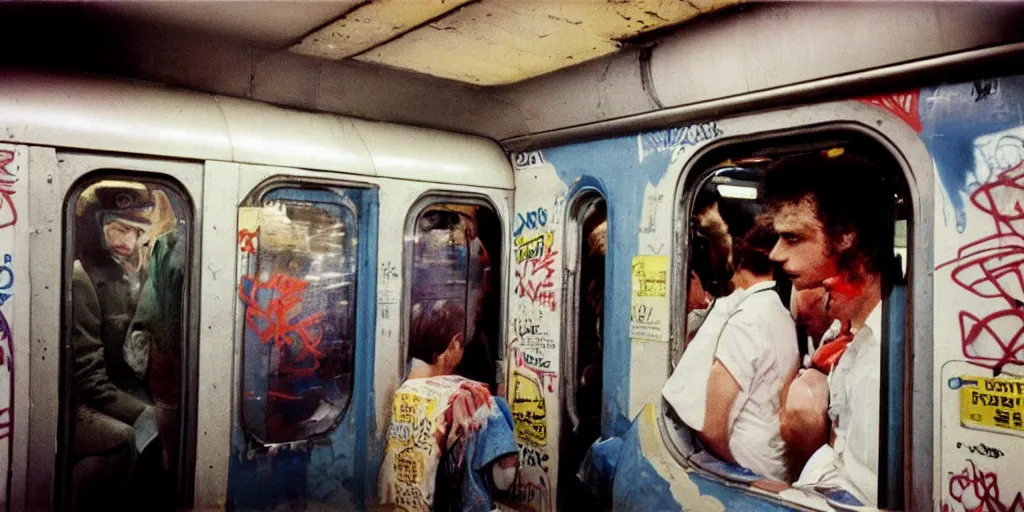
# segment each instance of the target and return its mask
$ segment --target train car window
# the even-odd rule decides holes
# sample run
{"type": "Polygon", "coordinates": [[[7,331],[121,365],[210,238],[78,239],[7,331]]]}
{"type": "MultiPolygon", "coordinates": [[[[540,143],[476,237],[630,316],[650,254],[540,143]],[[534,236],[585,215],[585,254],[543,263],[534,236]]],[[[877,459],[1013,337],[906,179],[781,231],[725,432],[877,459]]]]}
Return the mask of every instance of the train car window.
{"type": "Polygon", "coordinates": [[[566,225],[567,233],[575,233],[575,239],[568,239],[564,247],[566,257],[568,294],[565,303],[572,306],[563,309],[565,316],[565,330],[562,367],[563,375],[572,376],[563,381],[564,407],[568,421],[561,422],[560,452],[558,461],[560,485],[558,491],[559,508],[595,508],[599,504],[589,501],[592,495],[575,476],[590,446],[600,437],[601,415],[601,398],[603,390],[604,316],[605,267],[608,243],[607,207],[604,199],[595,193],[583,195],[572,203],[566,225]]]}
{"type": "Polygon", "coordinates": [[[890,509],[902,507],[903,346],[907,335],[905,293],[908,259],[909,193],[900,167],[890,154],[865,135],[832,133],[777,141],[778,145],[750,144],[717,149],[696,164],[681,207],[686,236],[679,270],[681,310],[673,372],[663,391],[681,452],[692,464],[719,479],[743,484],[773,500],[792,500],[821,507],[859,505],[890,509]]]}
{"type": "Polygon", "coordinates": [[[411,274],[407,280],[408,314],[406,350],[407,375],[416,366],[435,373],[454,373],[486,384],[496,393],[498,383],[497,362],[500,357],[500,269],[502,226],[493,208],[482,202],[466,200],[445,202],[429,202],[412,217],[407,239],[406,268],[411,274]],[[442,315],[449,320],[460,322],[458,344],[456,357],[445,356],[447,348],[418,339],[408,333],[433,331],[435,326],[413,330],[414,323],[443,317],[424,313],[443,309],[459,313],[442,315]]]}
{"type": "Polygon", "coordinates": [[[183,389],[188,383],[188,308],[189,264],[193,211],[186,194],[169,182],[121,173],[116,176],[105,172],[101,178],[86,177],[69,193],[65,207],[66,227],[64,283],[69,293],[64,310],[65,340],[62,345],[65,374],[62,397],[63,433],[59,450],[65,482],[59,501],[72,510],[145,509],[172,509],[176,501],[183,434],[183,389]]]}
{"type": "Polygon", "coordinates": [[[244,306],[243,379],[243,425],[248,434],[263,443],[281,443],[305,440],[326,434],[338,425],[350,401],[354,379],[354,358],[356,339],[356,284],[360,237],[358,214],[362,190],[287,186],[272,189],[260,197],[258,247],[241,248],[252,253],[239,287],[239,296],[244,306]]]}

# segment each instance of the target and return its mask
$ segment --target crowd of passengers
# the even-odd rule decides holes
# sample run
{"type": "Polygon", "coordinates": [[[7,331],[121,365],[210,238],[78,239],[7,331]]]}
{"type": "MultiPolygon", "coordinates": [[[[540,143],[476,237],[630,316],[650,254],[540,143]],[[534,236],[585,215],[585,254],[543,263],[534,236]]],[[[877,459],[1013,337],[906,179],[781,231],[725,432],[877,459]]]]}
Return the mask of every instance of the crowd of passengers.
{"type": "MultiPolygon", "coordinates": [[[[852,154],[833,151],[784,158],[767,169],[764,187],[767,208],[740,234],[732,234],[715,201],[699,205],[694,215],[687,308],[687,348],[662,392],[678,418],[695,432],[700,447],[719,460],[746,469],[763,479],[758,485],[771,491],[788,487],[842,489],[864,504],[875,505],[877,490],[881,301],[899,275],[892,247],[892,223],[885,208],[892,200],[874,163],[852,154]],[[791,286],[789,308],[781,300],[779,286],[791,286]],[[800,344],[810,347],[802,361],[800,344]]],[[[83,507],[126,496],[144,447],[139,433],[149,429],[162,440],[153,469],[170,475],[176,458],[180,371],[180,308],[184,254],[173,213],[164,193],[136,183],[106,181],[86,189],[77,206],[73,284],[75,424],[72,506],[83,507]]],[[[390,429],[380,479],[380,501],[410,509],[491,510],[493,492],[508,491],[516,474],[517,450],[510,407],[485,384],[456,375],[481,314],[488,287],[464,300],[416,303],[411,324],[409,379],[396,391],[395,412],[405,394],[412,404],[442,398],[442,407],[414,411],[429,427],[430,443],[403,444],[399,429],[390,429]],[[405,481],[410,459],[425,464],[415,482],[405,481]]],[[[478,246],[480,268],[490,270],[486,250],[478,246]]],[[[463,238],[478,243],[470,222],[463,238]]],[[[597,285],[588,287],[584,299],[600,293],[597,285]]],[[[592,231],[603,234],[604,218],[592,231]]]]}
{"type": "MultiPolygon", "coordinates": [[[[881,303],[890,286],[902,278],[893,249],[893,223],[887,209],[893,201],[874,162],[838,149],[783,158],[766,170],[763,188],[767,207],[754,219],[729,218],[742,227],[728,226],[715,199],[697,203],[692,225],[695,234],[690,251],[686,349],[662,393],[675,415],[695,433],[698,448],[753,477],[754,486],[777,492],[790,486],[828,495],[873,506],[877,501],[877,487],[881,303]],[[778,292],[788,287],[788,308],[778,292]]],[[[390,441],[397,428],[389,429],[388,448],[381,468],[380,501],[413,510],[490,509],[494,504],[490,494],[510,488],[517,464],[512,422],[503,398],[490,395],[486,386],[456,375],[465,348],[466,314],[462,306],[442,301],[414,307],[410,333],[411,373],[396,395],[395,403],[404,402],[399,396],[441,396],[453,407],[428,415],[425,408],[420,411],[436,434],[431,447],[422,450],[428,468],[411,502],[397,472],[405,445],[390,441]],[[490,455],[479,465],[463,461],[467,442],[490,455]],[[462,408],[461,418],[450,410],[462,408]]],[[[588,286],[584,300],[601,291],[588,286]]],[[[603,218],[595,233],[606,225],[603,218]]]]}
{"type": "Polygon", "coordinates": [[[864,505],[877,504],[881,311],[882,298],[900,277],[899,263],[893,252],[893,225],[889,212],[894,197],[881,180],[882,173],[871,161],[837,150],[783,158],[766,170],[763,187],[767,207],[741,236],[732,237],[715,201],[697,206],[692,224],[696,232],[690,256],[686,349],[662,393],[675,415],[695,433],[697,445],[718,460],[749,470],[760,480],[752,485],[777,492],[790,486],[828,495],[828,491],[847,493],[864,505]],[[778,291],[791,285],[789,306],[785,305],[778,291]],[[808,347],[802,359],[800,343],[808,347]]]}

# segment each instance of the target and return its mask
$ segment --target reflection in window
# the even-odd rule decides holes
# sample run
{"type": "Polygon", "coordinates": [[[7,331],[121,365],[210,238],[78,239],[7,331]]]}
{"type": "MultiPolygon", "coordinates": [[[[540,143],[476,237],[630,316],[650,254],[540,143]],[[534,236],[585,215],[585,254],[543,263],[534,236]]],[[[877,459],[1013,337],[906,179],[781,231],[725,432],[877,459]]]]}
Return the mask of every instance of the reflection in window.
{"type": "Polygon", "coordinates": [[[245,307],[243,410],[244,426],[251,435],[264,443],[280,443],[306,439],[329,432],[339,421],[350,399],[353,382],[356,323],[356,281],[358,254],[357,209],[350,196],[362,194],[360,190],[333,191],[291,188],[277,188],[263,196],[255,258],[249,260],[248,273],[241,278],[239,295],[245,307]]]}
{"type": "Polygon", "coordinates": [[[71,304],[67,311],[71,353],[64,356],[71,371],[69,394],[64,394],[65,411],[73,417],[62,453],[69,453],[70,484],[66,498],[70,509],[152,508],[156,504],[174,505],[181,455],[182,361],[186,349],[184,336],[186,275],[184,270],[188,247],[191,211],[182,193],[162,182],[121,179],[91,180],[73,192],[68,204],[70,267],[71,304]]]}
{"type": "MultiPolygon", "coordinates": [[[[488,384],[496,392],[497,374],[500,294],[497,262],[500,257],[501,226],[496,215],[490,208],[475,204],[446,203],[430,205],[416,218],[411,242],[410,325],[425,311],[435,310],[450,304],[457,305],[465,314],[466,324],[462,329],[464,346],[461,359],[453,373],[488,384]]],[[[408,354],[411,364],[433,364],[443,347],[430,348],[418,346],[411,339],[408,354]]]]}

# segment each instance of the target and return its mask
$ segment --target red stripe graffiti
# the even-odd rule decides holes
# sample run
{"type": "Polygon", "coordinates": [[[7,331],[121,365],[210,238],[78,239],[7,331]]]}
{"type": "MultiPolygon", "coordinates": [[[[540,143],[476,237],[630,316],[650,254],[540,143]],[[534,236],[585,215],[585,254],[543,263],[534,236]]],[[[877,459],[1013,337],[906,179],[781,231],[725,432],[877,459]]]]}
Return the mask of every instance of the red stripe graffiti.
{"type": "Polygon", "coordinates": [[[0,229],[17,224],[18,214],[11,196],[15,193],[14,188],[16,177],[7,167],[14,159],[14,152],[7,150],[0,150],[0,187],[0,229]]]}
{"type": "MultiPolygon", "coordinates": [[[[949,496],[964,507],[967,512],[1024,512],[1024,496],[1018,491],[1010,504],[1006,505],[1001,501],[998,475],[993,472],[987,472],[977,468],[976,464],[968,458],[968,466],[958,474],[951,474],[948,486],[949,496]]],[[[952,510],[951,506],[943,505],[943,511],[952,510]]]]}
{"type": "Polygon", "coordinates": [[[516,294],[520,297],[527,297],[533,302],[550,308],[554,312],[557,307],[554,283],[551,279],[555,272],[554,266],[558,252],[548,247],[542,257],[534,259],[529,259],[523,262],[521,269],[517,269],[515,273],[517,280],[516,294]]]}
{"type": "Polygon", "coordinates": [[[239,250],[244,253],[255,254],[256,250],[254,243],[253,243],[259,233],[259,228],[255,229],[257,230],[251,231],[247,229],[243,229],[238,232],[238,237],[237,242],[239,246],[239,250]]]}
{"type": "Polygon", "coordinates": [[[1020,163],[995,178],[992,182],[980,186],[971,194],[970,201],[994,221],[995,232],[964,245],[959,249],[956,259],[937,265],[936,270],[954,264],[950,278],[959,286],[980,298],[1001,299],[1006,302],[1006,308],[981,317],[963,309],[959,315],[963,355],[970,360],[999,372],[1005,364],[1024,364],[1024,255],[1024,208],[1020,205],[1024,195],[1024,163],[1020,163]]]}
{"type": "Polygon", "coordinates": [[[239,296],[246,305],[245,321],[249,329],[256,333],[263,344],[273,343],[279,350],[298,345],[301,351],[291,360],[297,363],[311,357],[315,368],[303,370],[308,372],[316,369],[322,354],[318,349],[323,333],[320,322],[325,313],[317,312],[300,319],[295,318],[302,312],[303,293],[308,285],[304,280],[276,273],[269,281],[263,282],[252,276],[244,276],[239,286],[239,296]],[[260,291],[270,292],[266,307],[261,306],[260,291]]]}
{"type": "Polygon", "coordinates": [[[918,133],[922,132],[922,125],[919,113],[919,99],[920,91],[915,89],[907,92],[888,94],[859,98],[862,102],[878,106],[886,109],[899,117],[918,133]]]}

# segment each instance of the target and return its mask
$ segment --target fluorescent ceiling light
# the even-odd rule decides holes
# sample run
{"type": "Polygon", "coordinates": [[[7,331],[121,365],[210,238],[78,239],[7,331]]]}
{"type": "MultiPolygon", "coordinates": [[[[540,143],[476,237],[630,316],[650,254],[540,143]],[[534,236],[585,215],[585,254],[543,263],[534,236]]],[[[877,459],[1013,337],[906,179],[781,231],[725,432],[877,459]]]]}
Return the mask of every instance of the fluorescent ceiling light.
{"type": "Polygon", "coordinates": [[[718,192],[724,197],[728,198],[750,200],[755,200],[758,196],[757,188],[751,187],[721,184],[717,186],[718,192]]]}

